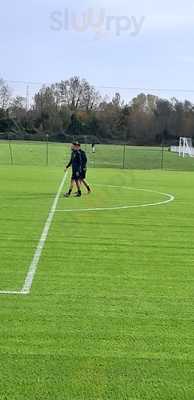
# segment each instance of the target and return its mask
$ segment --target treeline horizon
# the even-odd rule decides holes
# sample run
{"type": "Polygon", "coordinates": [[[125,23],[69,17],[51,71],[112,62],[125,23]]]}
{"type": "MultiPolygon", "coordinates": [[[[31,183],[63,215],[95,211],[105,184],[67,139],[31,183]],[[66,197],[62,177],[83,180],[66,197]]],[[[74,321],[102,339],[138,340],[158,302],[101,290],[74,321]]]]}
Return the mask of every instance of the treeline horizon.
{"type": "Polygon", "coordinates": [[[27,108],[27,99],[20,96],[12,97],[12,89],[0,78],[0,139],[14,139],[45,140],[46,135],[53,141],[65,142],[81,138],[86,141],[100,143],[124,143],[132,145],[156,145],[177,143],[179,136],[194,138],[194,104],[187,100],[181,102],[174,97],[169,100],[150,94],[140,93],[129,102],[124,101],[118,91],[110,100],[107,96],[103,96],[86,80],[76,76],[67,80],[41,87],[34,96],[32,103],[27,108]]]}

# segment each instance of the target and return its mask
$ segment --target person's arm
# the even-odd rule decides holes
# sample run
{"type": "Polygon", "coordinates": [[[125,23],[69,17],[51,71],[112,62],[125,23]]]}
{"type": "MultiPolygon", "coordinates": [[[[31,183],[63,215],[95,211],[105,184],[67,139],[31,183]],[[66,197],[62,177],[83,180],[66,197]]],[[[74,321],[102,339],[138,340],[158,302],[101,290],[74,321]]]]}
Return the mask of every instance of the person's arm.
{"type": "Polygon", "coordinates": [[[82,155],[82,164],[84,169],[88,168],[87,167],[87,157],[85,152],[83,150],[82,155]]]}
{"type": "Polygon", "coordinates": [[[67,164],[65,169],[67,170],[72,164],[73,157],[73,153],[71,156],[71,158],[68,164],[67,164]]]}
{"type": "Polygon", "coordinates": [[[79,151],[77,153],[77,159],[78,167],[81,172],[82,169],[82,153],[83,152],[79,151]]]}

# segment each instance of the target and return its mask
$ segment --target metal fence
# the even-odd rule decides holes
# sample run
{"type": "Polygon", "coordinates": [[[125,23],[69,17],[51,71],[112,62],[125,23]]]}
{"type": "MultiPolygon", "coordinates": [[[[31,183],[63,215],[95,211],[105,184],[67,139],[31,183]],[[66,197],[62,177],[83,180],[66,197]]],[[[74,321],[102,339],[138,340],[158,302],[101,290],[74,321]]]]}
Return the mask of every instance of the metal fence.
{"type": "MultiPolygon", "coordinates": [[[[118,145],[112,144],[96,144],[94,153],[91,144],[84,143],[82,146],[86,152],[88,157],[88,163],[90,167],[103,168],[135,169],[144,170],[158,169],[188,171],[194,171],[194,158],[188,156],[184,158],[181,157],[177,154],[170,151],[169,147],[164,146],[158,147],[150,147],[130,146],[122,144],[118,145]]],[[[47,141],[43,142],[22,141],[14,141],[0,141],[0,165],[52,166],[63,167],[70,157],[70,144],[60,143],[55,143],[47,141]]]]}

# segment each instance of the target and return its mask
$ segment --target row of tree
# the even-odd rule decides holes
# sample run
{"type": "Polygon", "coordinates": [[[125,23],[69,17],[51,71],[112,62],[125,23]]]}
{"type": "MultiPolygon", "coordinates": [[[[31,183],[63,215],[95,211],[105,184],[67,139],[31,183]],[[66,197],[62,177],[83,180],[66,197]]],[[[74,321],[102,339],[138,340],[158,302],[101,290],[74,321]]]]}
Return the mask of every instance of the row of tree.
{"type": "Polygon", "coordinates": [[[9,137],[17,139],[26,139],[43,140],[46,133],[53,141],[64,141],[82,137],[85,140],[95,142],[123,142],[138,145],[157,145],[161,143],[175,143],[179,136],[194,137],[194,106],[190,101],[181,102],[174,98],[170,100],[162,99],[153,95],[138,94],[129,104],[122,100],[120,94],[116,93],[110,101],[107,96],[103,98],[97,90],[84,79],[73,77],[67,80],[48,86],[43,86],[35,95],[29,108],[25,98],[11,95],[11,89],[1,78],[0,83],[0,139],[9,137]]]}

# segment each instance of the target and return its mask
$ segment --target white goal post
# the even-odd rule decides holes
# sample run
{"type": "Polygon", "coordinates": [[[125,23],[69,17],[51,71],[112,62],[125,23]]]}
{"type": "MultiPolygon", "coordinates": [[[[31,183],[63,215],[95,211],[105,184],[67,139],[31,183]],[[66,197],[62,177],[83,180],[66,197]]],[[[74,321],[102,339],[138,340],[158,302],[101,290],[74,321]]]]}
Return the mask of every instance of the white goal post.
{"type": "Polygon", "coordinates": [[[181,156],[183,157],[187,156],[194,157],[194,148],[192,144],[192,138],[182,137],[180,137],[179,140],[179,146],[171,146],[171,151],[174,152],[178,153],[181,158],[181,156]]]}

